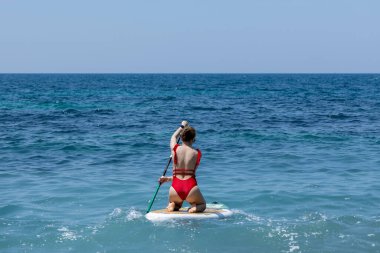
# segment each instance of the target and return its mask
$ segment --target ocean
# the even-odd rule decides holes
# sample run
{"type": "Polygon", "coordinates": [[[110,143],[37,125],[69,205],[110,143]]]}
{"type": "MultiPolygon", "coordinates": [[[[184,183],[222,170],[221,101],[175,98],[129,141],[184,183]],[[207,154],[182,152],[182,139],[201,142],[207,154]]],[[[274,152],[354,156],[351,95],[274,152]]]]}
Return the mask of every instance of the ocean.
{"type": "MultiPolygon", "coordinates": [[[[227,252],[380,252],[380,74],[0,74],[0,252],[227,252]],[[151,223],[144,215],[170,154],[169,139],[182,120],[188,120],[197,131],[196,146],[202,150],[203,156],[197,172],[197,179],[206,201],[223,203],[233,210],[233,216],[226,219],[151,223]]],[[[169,184],[163,184],[153,205],[153,210],[166,207],[169,184]]]]}

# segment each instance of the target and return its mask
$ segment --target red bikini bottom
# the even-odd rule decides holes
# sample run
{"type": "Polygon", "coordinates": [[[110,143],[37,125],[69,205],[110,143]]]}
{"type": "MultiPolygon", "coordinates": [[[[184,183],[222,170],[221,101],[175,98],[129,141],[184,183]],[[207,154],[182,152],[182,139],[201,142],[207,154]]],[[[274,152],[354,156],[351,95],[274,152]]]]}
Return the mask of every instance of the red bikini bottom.
{"type": "Polygon", "coordinates": [[[197,186],[197,182],[195,178],[193,177],[183,180],[176,178],[178,177],[173,176],[172,186],[182,200],[185,200],[193,187],[197,186]]]}

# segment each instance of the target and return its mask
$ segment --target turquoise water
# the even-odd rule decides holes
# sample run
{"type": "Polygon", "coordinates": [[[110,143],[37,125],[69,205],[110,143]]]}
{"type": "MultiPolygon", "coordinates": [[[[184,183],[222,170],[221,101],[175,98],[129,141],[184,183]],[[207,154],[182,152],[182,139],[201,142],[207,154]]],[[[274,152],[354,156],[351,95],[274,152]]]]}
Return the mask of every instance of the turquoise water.
{"type": "MultiPolygon", "coordinates": [[[[1,74],[0,79],[0,252],[286,252],[380,252],[380,75],[242,75],[147,75],[11,75],[1,74]],[[145,211],[157,185],[156,180],[162,173],[170,153],[168,145],[171,134],[185,118],[198,130],[197,146],[204,152],[197,178],[207,202],[218,201],[227,205],[235,212],[231,218],[220,220],[152,223],[143,218],[145,211]]],[[[169,184],[162,186],[152,209],[163,208],[166,204],[169,184]]]]}

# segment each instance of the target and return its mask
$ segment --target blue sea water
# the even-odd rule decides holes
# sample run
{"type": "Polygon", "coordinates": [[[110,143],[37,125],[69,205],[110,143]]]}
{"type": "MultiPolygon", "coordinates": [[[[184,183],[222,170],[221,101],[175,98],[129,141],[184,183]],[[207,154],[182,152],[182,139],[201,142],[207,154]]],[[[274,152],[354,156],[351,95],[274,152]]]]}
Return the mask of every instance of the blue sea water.
{"type": "MultiPolygon", "coordinates": [[[[380,252],[380,74],[345,75],[339,74],[290,74],[284,75],[226,74],[0,74],[0,252],[245,252],[380,252]],[[170,154],[169,145],[170,136],[182,120],[188,120],[198,131],[196,146],[202,150],[203,156],[197,175],[198,182],[207,202],[217,201],[227,205],[235,212],[232,217],[220,220],[153,223],[145,219],[144,214],[170,154]]],[[[152,209],[165,208],[169,183],[161,187],[152,209]]]]}

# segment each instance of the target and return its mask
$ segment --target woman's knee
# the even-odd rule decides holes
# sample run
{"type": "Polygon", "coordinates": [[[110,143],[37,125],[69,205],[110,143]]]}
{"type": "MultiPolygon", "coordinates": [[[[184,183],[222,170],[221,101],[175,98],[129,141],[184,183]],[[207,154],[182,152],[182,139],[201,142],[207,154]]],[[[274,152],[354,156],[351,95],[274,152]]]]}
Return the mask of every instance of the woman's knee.
{"type": "Polygon", "coordinates": [[[202,203],[202,204],[197,205],[197,211],[199,212],[203,212],[206,208],[206,203],[202,203]]]}
{"type": "Polygon", "coordinates": [[[201,192],[198,187],[196,188],[191,190],[186,200],[190,203],[195,203],[200,204],[205,203],[204,197],[203,196],[201,192]]]}

